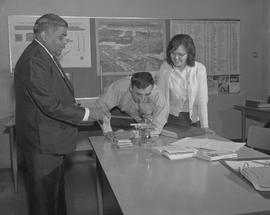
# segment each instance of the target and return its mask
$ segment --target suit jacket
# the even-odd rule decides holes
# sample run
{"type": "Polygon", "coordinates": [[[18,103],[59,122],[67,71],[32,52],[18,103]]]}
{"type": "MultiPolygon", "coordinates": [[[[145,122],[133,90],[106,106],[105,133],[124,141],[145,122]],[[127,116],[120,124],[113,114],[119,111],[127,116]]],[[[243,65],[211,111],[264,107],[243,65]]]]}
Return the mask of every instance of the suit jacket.
{"type": "Polygon", "coordinates": [[[18,146],[24,151],[36,151],[47,154],[65,154],[74,151],[78,131],[77,126],[83,119],[85,111],[83,107],[80,107],[75,104],[74,92],[70,82],[67,78],[62,76],[57,66],[51,57],[46,51],[35,39],[24,51],[17,63],[15,68],[14,77],[16,100],[16,133],[18,146]]]}

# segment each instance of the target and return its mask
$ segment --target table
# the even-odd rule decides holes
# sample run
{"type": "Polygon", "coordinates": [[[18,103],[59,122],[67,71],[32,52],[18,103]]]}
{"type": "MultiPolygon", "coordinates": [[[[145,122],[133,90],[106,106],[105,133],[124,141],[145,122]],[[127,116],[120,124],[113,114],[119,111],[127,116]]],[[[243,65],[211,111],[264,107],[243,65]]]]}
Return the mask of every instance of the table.
{"type": "Polygon", "coordinates": [[[10,153],[11,165],[12,171],[12,175],[14,186],[14,191],[18,193],[17,171],[18,172],[17,154],[16,138],[15,137],[16,133],[15,132],[15,117],[11,117],[11,119],[5,124],[5,128],[9,134],[10,153]]]}
{"type": "Polygon", "coordinates": [[[234,105],[234,109],[241,111],[241,131],[242,141],[245,142],[246,140],[246,118],[250,118],[254,120],[260,121],[265,120],[270,120],[270,108],[260,108],[248,107],[244,105],[234,105]]]}
{"type": "MultiPolygon", "coordinates": [[[[99,204],[99,215],[104,212],[103,204],[104,194],[102,177],[105,177],[111,189],[120,208],[119,214],[132,215],[177,215],[181,214],[186,215],[209,215],[250,214],[254,212],[264,212],[264,214],[270,214],[270,208],[269,199],[266,199],[255,190],[252,186],[219,162],[210,162],[194,158],[172,161],[152,151],[151,147],[170,143],[175,140],[171,138],[163,137],[158,138],[145,145],[135,145],[129,148],[117,148],[103,137],[94,136],[89,138],[96,155],[97,163],[98,186],[97,189],[99,204]]],[[[249,148],[245,147],[240,149],[239,154],[240,158],[263,157],[266,155],[249,148]]],[[[218,139],[221,137],[205,135],[200,138],[211,138],[218,139]]]]}

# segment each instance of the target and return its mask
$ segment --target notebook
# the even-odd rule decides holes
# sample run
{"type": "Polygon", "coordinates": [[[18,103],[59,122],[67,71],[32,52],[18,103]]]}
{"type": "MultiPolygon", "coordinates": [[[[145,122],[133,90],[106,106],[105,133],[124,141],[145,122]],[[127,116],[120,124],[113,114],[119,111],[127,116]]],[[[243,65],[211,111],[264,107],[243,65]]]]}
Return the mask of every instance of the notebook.
{"type": "Polygon", "coordinates": [[[190,126],[190,127],[171,126],[170,126],[165,126],[162,130],[161,135],[170,137],[178,139],[186,137],[196,136],[203,135],[205,134],[205,130],[201,128],[195,127],[190,126]]]}
{"type": "Polygon", "coordinates": [[[179,146],[167,145],[169,146],[164,146],[154,147],[151,149],[159,153],[166,157],[170,159],[170,160],[174,160],[188,158],[192,157],[196,154],[197,150],[195,149],[189,149],[179,146]]]}

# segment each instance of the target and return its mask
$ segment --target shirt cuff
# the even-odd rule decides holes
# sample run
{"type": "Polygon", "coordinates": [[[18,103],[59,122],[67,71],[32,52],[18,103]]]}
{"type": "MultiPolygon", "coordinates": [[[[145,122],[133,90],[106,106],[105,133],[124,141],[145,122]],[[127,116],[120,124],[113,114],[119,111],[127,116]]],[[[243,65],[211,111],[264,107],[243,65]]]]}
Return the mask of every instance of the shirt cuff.
{"type": "Polygon", "coordinates": [[[90,113],[90,112],[89,108],[86,108],[85,106],[85,113],[82,121],[87,121],[89,117],[90,113]]]}
{"type": "Polygon", "coordinates": [[[102,127],[103,133],[111,132],[112,130],[110,122],[110,118],[106,117],[104,117],[102,127]]]}

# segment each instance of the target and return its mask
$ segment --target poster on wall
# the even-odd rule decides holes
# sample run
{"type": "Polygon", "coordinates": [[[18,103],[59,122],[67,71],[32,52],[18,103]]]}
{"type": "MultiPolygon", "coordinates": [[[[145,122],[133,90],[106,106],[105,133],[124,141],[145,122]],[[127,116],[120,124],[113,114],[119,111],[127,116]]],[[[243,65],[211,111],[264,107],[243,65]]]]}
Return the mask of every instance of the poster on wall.
{"type": "MultiPolygon", "coordinates": [[[[59,58],[59,60],[63,68],[72,68],[91,67],[91,58],[90,35],[90,19],[82,17],[68,17],[62,16],[68,22],[67,39],[67,43],[65,48],[59,58]]],[[[29,43],[34,39],[33,28],[34,24],[36,20],[39,16],[22,16],[12,15],[8,17],[9,37],[10,63],[10,68],[12,72],[15,67],[17,61],[20,56],[29,43]]]]}
{"type": "MultiPolygon", "coordinates": [[[[153,19],[111,18],[96,18],[96,27],[98,70],[98,75],[105,76],[118,76],[129,75],[133,73],[142,71],[155,72],[159,70],[161,64],[164,59],[165,47],[165,20],[153,19]]],[[[109,84],[107,79],[106,84],[109,84]]],[[[112,80],[114,78],[108,78],[112,80]]]]}
{"type": "Polygon", "coordinates": [[[240,93],[240,43],[240,20],[182,20],[170,20],[170,37],[182,33],[190,35],[194,41],[196,49],[196,59],[205,65],[207,70],[209,95],[214,95],[236,93],[240,93]]]}

